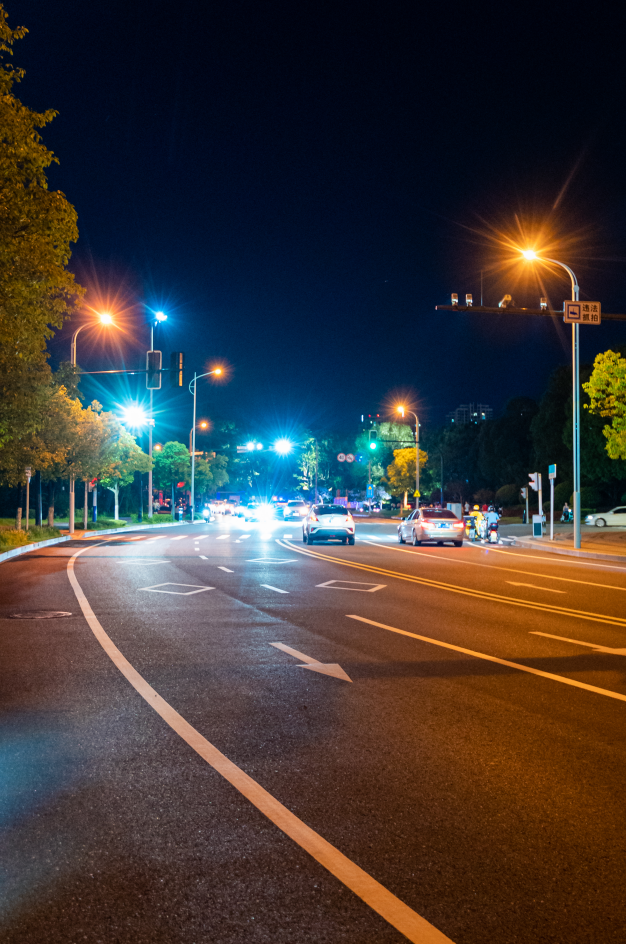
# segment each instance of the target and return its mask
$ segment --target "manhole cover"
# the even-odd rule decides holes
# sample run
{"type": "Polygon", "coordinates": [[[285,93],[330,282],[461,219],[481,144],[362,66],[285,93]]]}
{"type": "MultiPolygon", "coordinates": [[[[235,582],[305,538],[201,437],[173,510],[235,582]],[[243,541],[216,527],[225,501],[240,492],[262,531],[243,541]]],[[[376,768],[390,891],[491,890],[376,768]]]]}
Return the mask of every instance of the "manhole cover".
{"type": "Polygon", "coordinates": [[[10,619],[51,619],[55,618],[68,617],[72,616],[72,613],[63,611],[25,611],[18,613],[11,614],[10,619]]]}

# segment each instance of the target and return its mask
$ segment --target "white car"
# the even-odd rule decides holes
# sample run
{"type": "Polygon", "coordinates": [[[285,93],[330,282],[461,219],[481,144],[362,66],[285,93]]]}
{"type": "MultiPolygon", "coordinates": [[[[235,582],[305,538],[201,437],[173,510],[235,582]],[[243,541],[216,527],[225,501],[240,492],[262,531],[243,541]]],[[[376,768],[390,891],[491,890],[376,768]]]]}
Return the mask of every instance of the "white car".
{"type": "Polygon", "coordinates": [[[299,519],[304,518],[307,514],[310,506],[303,500],[289,500],[283,510],[283,516],[285,520],[294,519],[299,519]]]}
{"type": "Polygon", "coordinates": [[[355,545],[355,524],[351,514],[345,507],[338,505],[313,505],[303,522],[303,542],[310,544],[322,540],[341,540],[343,544],[355,545]]]}
{"type": "Polygon", "coordinates": [[[458,547],[462,546],[465,527],[465,523],[449,510],[433,508],[422,508],[411,513],[398,527],[398,539],[401,544],[410,541],[413,545],[418,546],[425,542],[434,542],[440,545],[446,542],[451,542],[458,547]]]}
{"type": "Polygon", "coordinates": [[[619,506],[607,512],[588,515],[585,519],[586,525],[594,525],[598,527],[613,526],[619,526],[626,527],[626,506],[619,506]]]}

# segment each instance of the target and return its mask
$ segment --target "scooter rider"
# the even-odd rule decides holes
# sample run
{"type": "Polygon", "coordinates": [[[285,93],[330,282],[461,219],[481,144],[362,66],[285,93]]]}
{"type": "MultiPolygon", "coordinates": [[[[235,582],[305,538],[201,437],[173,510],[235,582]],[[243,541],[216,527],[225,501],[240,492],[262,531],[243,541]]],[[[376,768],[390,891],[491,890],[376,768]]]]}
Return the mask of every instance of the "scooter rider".
{"type": "Polygon", "coordinates": [[[571,521],[573,516],[570,508],[567,502],[565,502],[563,508],[561,520],[563,522],[567,522],[571,521]]]}
{"type": "Polygon", "coordinates": [[[497,532],[499,519],[499,515],[492,505],[485,516],[487,532],[487,537],[491,542],[491,535],[493,531],[496,536],[494,543],[497,543],[497,532]]]}
{"type": "Polygon", "coordinates": [[[477,537],[483,537],[483,530],[485,526],[484,521],[484,517],[478,505],[475,504],[469,514],[470,521],[468,523],[468,535],[472,540],[470,532],[472,523],[477,537]]]}

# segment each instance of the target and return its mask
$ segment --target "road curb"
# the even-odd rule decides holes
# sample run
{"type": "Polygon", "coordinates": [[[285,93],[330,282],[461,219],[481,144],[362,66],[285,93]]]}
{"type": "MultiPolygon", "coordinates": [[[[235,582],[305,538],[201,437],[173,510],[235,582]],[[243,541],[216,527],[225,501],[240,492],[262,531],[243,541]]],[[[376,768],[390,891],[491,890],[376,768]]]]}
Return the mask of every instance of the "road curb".
{"type": "Polygon", "coordinates": [[[620,555],[612,555],[567,548],[551,545],[516,537],[514,540],[515,546],[521,547],[526,549],[541,550],[549,553],[553,553],[581,558],[613,561],[626,563],[626,554],[620,555]]]}
{"type": "MultiPolygon", "coordinates": [[[[1,563],[14,557],[29,553],[37,549],[51,546],[77,539],[74,535],[66,535],[62,537],[38,542],[30,543],[10,550],[0,554],[0,563],[1,563]]],[[[126,527],[114,529],[109,529],[95,530],[87,533],[100,536],[117,533],[130,533],[131,531],[159,529],[170,527],[177,527],[187,524],[191,522],[165,522],[161,524],[138,525],[134,527],[126,527]]]]}

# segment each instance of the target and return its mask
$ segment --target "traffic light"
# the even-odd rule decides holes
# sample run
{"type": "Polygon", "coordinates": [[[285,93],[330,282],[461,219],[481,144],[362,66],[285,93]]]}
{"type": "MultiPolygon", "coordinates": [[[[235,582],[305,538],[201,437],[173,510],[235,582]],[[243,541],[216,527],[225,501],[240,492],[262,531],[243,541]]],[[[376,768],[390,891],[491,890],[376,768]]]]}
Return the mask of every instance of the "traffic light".
{"type": "Polygon", "coordinates": [[[539,491],[539,473],[529,473],[529,484],[531,488],[535,491],[539,491]]]}
{"type": "Polygon", "coordinates": [[[147,351],[146,363],[147,367],[146,382],[146,388],[152,390],[161,388],[162,351],[147,351]]]}
{"type": "Polygon", "coordinates": [[[369,429],[369,447],[372,451],[377,449],[377,431],[374,429],[369,429]]]}
{"type": "Polygon", "coordinates": [[[184,358],[183,352],[172,352],[170,356],[170,385],[174,388],[179,388],[183,386],[184,358]]]}

